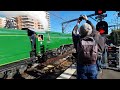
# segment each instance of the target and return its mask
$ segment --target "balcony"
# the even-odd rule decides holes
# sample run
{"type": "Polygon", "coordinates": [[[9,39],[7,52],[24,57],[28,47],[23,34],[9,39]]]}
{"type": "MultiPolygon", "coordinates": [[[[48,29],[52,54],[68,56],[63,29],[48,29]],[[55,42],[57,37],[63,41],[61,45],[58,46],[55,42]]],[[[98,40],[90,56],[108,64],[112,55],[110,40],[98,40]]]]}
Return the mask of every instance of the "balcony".
{"type": "Polygon", "coordinates": [[[30,19],[24,19],[20,20],[23,22],[25,21],[34,22],[34,20],[30,19]]]}
{"type": "Polygon", "coordinates": [[[23,20],[20,22],[22,22],[25,23],[23,22],[28,23],[34,23],[34,21],[27,20],[23,20]]]}
{"type": "Polygon", "coordinates": [[[21,16],[21,19],[28,18],[28,16],[21,16]]]}

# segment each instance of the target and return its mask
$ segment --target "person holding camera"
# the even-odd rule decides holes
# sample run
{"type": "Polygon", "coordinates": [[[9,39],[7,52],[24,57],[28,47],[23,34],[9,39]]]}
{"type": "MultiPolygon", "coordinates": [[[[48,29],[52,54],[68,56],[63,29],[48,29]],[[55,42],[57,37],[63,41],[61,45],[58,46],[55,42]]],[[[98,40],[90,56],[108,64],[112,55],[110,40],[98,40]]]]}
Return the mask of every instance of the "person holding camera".
{"type": "Polygon", "coordinates": [[[92,23],[88,19],[86,15],[84,15],[80,17],[79,18],[76,25],[73,29],[72,34],[74,47],[76,50],[76,55],[73,55],[76,57],[77,63],[77,79],[97,79],[98,73],[99,68],[98,70],[99,65],[97,61],[99,57],[100,58],[102,54],[102,53],[104,50],[105,44],[104,46],[105,42],[104,44],[104,38],[101,38],[101,36],[97,30],[96,32],[96,30],[92,23]],[[84,20],[87,22],[85,23],[79,27],[79,25],[82,20],[84,20]]]}

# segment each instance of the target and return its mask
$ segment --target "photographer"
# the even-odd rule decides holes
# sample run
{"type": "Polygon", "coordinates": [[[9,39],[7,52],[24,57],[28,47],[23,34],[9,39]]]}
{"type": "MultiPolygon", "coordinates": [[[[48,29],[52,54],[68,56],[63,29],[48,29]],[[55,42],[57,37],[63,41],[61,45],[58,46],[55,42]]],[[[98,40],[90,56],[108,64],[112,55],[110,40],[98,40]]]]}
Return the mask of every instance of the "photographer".
{"type": "MultiPolygon", "coordinates": [[[[76,55],[73,55],[76,57],[77,61],[77,79],[97,79],[98,72],[98,68],[99,66],[97,60],[97,59],[101,57],[102,53],[104,50],[105,45],[104,38],[103,39],[97,30],[96,32],[96,30],[92,23],[88,20],[87,16],[83,16],[79,17],[79,18],[76,25],[73,29],[72,33],[73,41],[74,46],[76,50],[76,55]],[[97,44],[98,45],[94,48],[98,47],[97,48],[95,52],[97,53],[92,52],[95,50],[89,45],[82,45],[82,40],[85,40],[87,38],[88,40],[88,37],[90,41],[88,42],[92,43],[93,43],[94,40],[97,44]],[[85,23],[79,27],[79,25],[82,20],[84,20],[87,22],[85,23]],[[85,56],[84,54],[87,52],[89,54],[87,55],[86,56],[86,57],[85,56]],[[93,40],[90,40],[90,38],[92,38],[93,36],[93,40]],[[100,54],[99,56],[97,52],[101,53],[100,54]],[[87,51],[83,51],[84,49],[87,51]],[[86,47],[87,48],[89,49],[85,49],[86,47]],[[86,59],[84,58],[87,58],[88,59],[86,59]],[[83,48],[84,46],[85,48],[83,48]]],[[[88,44],[90,43],[85,43],[88,44]]],[[[87,42],[89,41],[85,41],[87,42]]]]}

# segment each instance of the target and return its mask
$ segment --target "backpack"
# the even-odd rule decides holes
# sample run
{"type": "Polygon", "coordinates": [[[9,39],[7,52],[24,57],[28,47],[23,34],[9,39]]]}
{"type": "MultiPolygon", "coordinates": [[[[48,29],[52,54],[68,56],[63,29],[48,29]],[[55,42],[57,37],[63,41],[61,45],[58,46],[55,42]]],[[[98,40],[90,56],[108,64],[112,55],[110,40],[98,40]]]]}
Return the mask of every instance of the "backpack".
{"type": "Polygon", "coordinates": [[[86,36],[86,37],[80,39],[77,46],[78,51],[77,49],[78,57],[78,62],[82,64],[91,64],[96,63],[97,58],[98,54],[98,47],[97,43],[94,38],[90,36],[86,36]]]}

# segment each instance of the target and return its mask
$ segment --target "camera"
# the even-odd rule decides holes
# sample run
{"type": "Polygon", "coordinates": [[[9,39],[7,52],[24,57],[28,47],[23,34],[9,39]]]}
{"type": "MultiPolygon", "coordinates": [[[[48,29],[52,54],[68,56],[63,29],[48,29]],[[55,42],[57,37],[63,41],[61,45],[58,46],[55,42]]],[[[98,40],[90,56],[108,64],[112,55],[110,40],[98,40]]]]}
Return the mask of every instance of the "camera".
{"type": "Polygon", "coordinates": [[[82,22],[83,18],[82,15],[81,17],[80,15],[79,20],[81,20],[82,22]]]}

